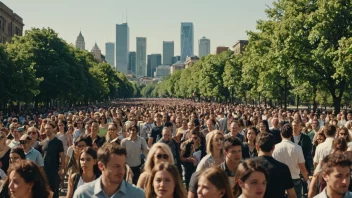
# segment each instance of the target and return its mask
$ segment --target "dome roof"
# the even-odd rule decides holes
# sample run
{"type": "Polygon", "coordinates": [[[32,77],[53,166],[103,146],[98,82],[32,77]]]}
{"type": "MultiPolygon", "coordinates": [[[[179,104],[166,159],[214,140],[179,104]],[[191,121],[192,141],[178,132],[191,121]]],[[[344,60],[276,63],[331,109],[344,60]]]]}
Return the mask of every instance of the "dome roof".
{"type": "Polygon", "coordinates": [[[100,50],[96,43],[95,42],[94,48],[93,46],[92,51],[100,51],[100,50]]]}

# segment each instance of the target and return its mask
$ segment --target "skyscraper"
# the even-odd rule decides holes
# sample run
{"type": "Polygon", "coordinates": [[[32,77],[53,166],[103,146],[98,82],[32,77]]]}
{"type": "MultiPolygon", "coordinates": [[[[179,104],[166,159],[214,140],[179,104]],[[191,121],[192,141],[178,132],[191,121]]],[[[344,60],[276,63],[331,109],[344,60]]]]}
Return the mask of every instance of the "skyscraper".
{"type": "Polygon", "coordinates": [[[187,56],[193,56],[194,54],[194,30],[193,23],[189,22],[183,22],[185,23],[181,23],[181,61],[185,61],[187,56]]]}
{"type": "Polygon", "coordinates": [[[203,57],[204,56],[208,56],[206,55],[210,54],[210,39],[205,38],[207,37],[202,37],[199,41],[199,58],[203,57]]]}
{"type": "Polygon", "coordinates": [[[136,52],[130,52],[129,55],[129,63],[128,72],[134,75],[136,75],[136,52]]]}
{"type": "Polygon", "coordinates": [[[129,28],[127,23],[122,23],[124,24],[116,24],[116,44],[115,42],[116,48],[116,52],[115,50],[116,56],[116,70],[123,73],[127,74],[128,67],[129,49],[129,28]]]}
{"type": "Polygon", "coordinates": [[[147,73],[148,78],[149,77],[153,77],[152,78],[154,77],[154,72],[155,72],[157,67],[160,65],[161,65],[161,54],[150,54],[152,55],[148,55],[147,73]]]}
{"type": "Polygon", "coordinates": [[[144,37],[137,37],[136,40],[136,77],[138,78],[146,76],[146,53],[147,39],[144,37]]]}
{"type": "Polygon", "coordinates": [[[85,43],[83,35],[80,33],[82,32],[80,32],[76,40],[76,47],[82,50],[85,50],[85,43]]]}
{"type": "Polygon", "coordinates": [[[99,47],[98,47],[96,43],[95,44],[92,49],[91,52],[93,54],[94,58],[100,62],[104,62],[103,61],[101,54],[101,51],[99,47]]]}
{"type": "Polygon", "coordinates": [[[179,61],[181,60],[181,56],[174,56],[172,59],[172,64],[174,64],[179,61]]]}
{"type": "Polygon", "coordinates": [[[112,42],[108,42],[106,43],[105,44],[105,50],[106,54],[105,55],[105,59],[107,62],[108,63],[115,69],[115,44],[112,42]]]}
{"type": "Polygon", "coordinates": [[[163,65],[172,65],[172,59],[174,56],[174,42],[172,41],[163,41],[163,65]]]}

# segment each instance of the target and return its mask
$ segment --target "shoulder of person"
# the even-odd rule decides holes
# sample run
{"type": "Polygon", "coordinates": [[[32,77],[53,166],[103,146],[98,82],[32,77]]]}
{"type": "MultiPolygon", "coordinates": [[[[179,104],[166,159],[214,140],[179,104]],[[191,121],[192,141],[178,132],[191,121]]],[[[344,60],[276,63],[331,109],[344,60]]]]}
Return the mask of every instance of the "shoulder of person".
{"type": "Polygon", "coordinates": [[[126,186],[127,190],[127,193],[132,193],[128,195],[131,196],[137,196],[134,198],[145,197],[145,195],[144,191],[140,188],[129,183],[125,181],[126,186]]]}

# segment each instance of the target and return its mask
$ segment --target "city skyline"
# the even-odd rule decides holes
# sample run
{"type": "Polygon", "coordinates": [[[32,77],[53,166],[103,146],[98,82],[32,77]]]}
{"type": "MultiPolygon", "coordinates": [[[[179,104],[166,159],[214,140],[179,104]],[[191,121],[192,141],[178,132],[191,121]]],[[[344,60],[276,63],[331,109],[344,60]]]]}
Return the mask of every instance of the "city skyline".
{"type": "Polygon", "coordinates": [[[244,40],[248,39],[246,32],[248,30],[255,30],[256,21],[260,19],[267,19],[264,11],[267,5],[271,6],[273,0],[265,0],[257,1],[253,0],[245,1],[233,1],[221,0],[217,2],[206,2],[198,0],[190,2],[182,0],[171,8],[176,12],[170,12],[170,7],[168,1],[156,0],[153,5],[147,2],[138,0],[124,1],[125,2],[107,0],[102,3],[97,3],[91,0],[81,0],[73,1],[65,0],[58,2],[39,0],[34,3],[29,1],[17,0],[1,0],[23,19],[25,31],[33,27],[40,28],[49,27],[55,30],[59,36],[69,43],[75,44],[77,36],[80,30],[85,38],[86,49],[92,49],[95,43],[99,46],[101,46],[102,54],[106,54],[104,47],[106,42],[115,42],[116,29],[116,24],[120,24],[126,21],[126,8],[128,13],[128,23],[130,30],[130,51],[136,51],[136,37],[144,37],[148,38],[148,43],[147,54],[162,53],[163,41],[174,41],[175,45],[175,56],[180,54],[181,49],[180,42],[180,24],[183,22],[193,22],[194,26],[194,54],[198,55],[198,48],[197,41],[204,36],[210,39],[212,43],[210,52],[214,52],[217,46],[227,46],[231,47],[239,40],[244,40]],[[146,9],[149,13],[144,15],[146,9]],[[61,14],[63,9],[66,14],[61,14]],[[78,6],[82,8],[77,11],[78,6]],[[187,2],[187,6],[183,5],[187,2]]]}

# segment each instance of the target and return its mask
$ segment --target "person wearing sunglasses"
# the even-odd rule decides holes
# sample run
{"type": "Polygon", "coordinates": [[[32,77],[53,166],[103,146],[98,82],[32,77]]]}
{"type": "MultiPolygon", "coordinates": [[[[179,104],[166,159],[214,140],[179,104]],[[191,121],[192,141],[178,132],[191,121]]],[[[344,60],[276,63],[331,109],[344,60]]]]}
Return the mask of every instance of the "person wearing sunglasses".
{"type": "Polygon", "coordinates": [[[8,145],[10,148],[14,148],[20,145],[19,140],[22,135],[24,131],[24,128],[20,127],[16,127],[12,130],[12,134],[14,138],[14,139],[9,142],[8,145]]]}
{"type": "Polygon", "coordinates": [[[44,166],[44,162],[41,153],[35,149],[31,146],[31,140],[32,140],[30,136],[26,134],[24,134],[20,139],[20,144],[23,149],[26,156],[26,159],[32,161],[38,165],[39,167],[43,167],[44,166]]]}
{"type": "Polygon", "coordinates": [[[153,168],[158,164],[162,162],[167,162],[170,164],[174,164],[174,160],[173,155],[169,146],[163,143],[157,142],[151,147],[148,154],[143,168],[142,168],[144,172],[141,174],[139,178],[137,183],[137,187],[144,189],[146,188],[147,181],[151,173],[153,168]]]}
{"type": "Polygon", "coordinates": [[[132,170],[134,175],[133,178],[133,184],[137,184],[138,179],[140,175],[140,169],[142,164],[141,155],[141,151],[146,155],[148,154],[149,150],[148,146],[144,138],[141,137],[137,135],[138,131],[138,127],[137,125],[133,125],[128,129],[131,135],[127,138],[126,138],[121,141],[121,146],[127,150],[127,163],[132,170]]]}

